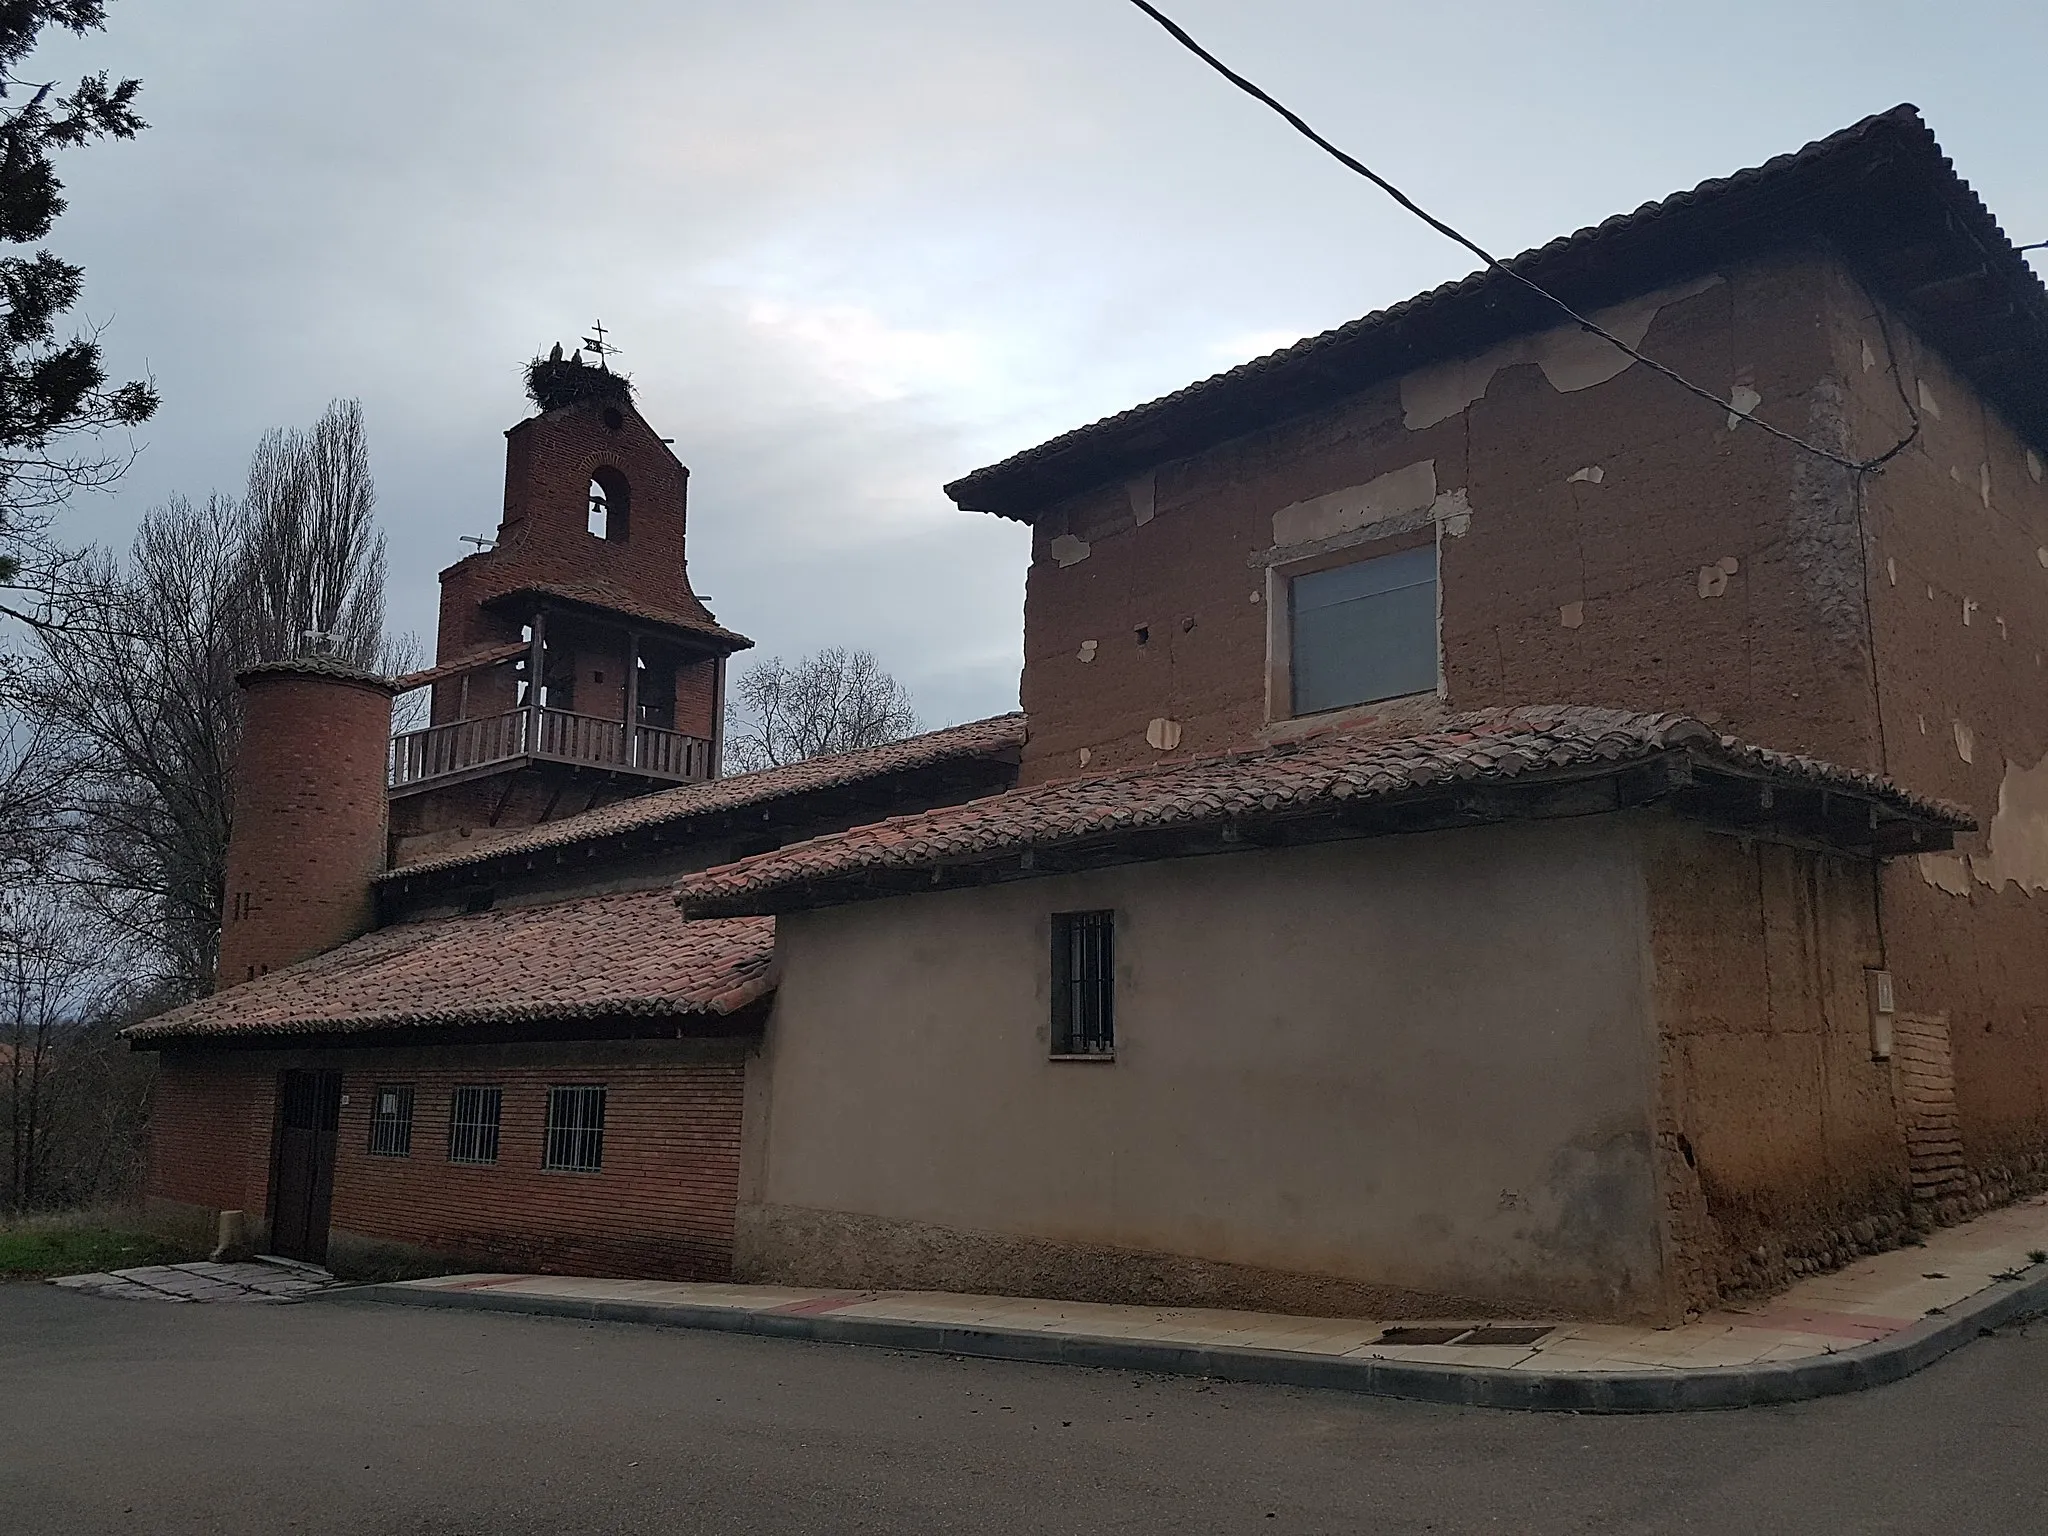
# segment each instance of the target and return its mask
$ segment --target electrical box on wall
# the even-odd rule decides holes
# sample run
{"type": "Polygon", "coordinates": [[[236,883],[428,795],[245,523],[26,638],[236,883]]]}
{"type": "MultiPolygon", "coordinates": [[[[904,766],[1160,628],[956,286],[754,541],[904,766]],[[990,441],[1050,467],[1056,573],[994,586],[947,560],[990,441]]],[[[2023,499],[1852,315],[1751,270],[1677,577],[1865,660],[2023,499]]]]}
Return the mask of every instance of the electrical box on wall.
{"type": "Polygon", "coordinates": [[[1889,1060],[1893,1049],[1893,1019],[1896,1009],[1893,979],[1889,970],[1873,969],[1866,971],[1869,999],[1871,1053],[1874,1060],[1889,1060]]]}

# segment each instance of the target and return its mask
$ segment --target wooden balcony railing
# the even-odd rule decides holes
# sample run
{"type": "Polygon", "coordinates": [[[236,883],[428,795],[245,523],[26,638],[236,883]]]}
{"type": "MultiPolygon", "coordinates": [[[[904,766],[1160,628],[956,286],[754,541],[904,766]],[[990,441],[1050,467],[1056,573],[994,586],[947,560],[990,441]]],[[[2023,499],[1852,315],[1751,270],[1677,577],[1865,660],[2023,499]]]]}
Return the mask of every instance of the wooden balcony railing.
{"type": "Polygon", "coordinates": [[[709,778],[712,765],[709,741],[654,726],[637,726],[631,733],[630,750],[623,722],[555,710],[523,708],[491,716],[445,723],[392,738],[388,782],[393,789],[406,788],[522,757],[611,768],[675,782],[690,782],[709,778]]]}

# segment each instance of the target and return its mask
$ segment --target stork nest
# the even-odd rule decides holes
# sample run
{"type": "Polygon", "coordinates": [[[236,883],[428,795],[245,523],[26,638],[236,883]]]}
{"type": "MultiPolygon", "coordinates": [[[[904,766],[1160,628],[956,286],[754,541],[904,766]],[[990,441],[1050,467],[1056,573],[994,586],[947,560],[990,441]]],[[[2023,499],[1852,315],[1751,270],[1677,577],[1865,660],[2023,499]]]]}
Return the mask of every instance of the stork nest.
{"type": "Polygon", "coordinates": [[[527,367],[527,393],[536,406],[545,412],[576,404],[589,402],[628,406],[632,404],[631,380],[625,375],[575,360],[541,357],[533,360],[527,367]]]}

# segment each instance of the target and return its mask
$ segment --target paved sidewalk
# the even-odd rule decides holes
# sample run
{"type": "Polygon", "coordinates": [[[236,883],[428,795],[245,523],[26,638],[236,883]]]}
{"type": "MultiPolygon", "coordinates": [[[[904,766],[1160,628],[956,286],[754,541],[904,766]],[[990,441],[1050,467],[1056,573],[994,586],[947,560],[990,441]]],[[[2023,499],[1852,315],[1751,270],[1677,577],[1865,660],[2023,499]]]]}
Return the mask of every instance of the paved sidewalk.
{"type": "Polygon", "coordinates": [[[63,1288],[121,1299],[184,1302],[250,1301],[273,1302],[297,1300],[334,1284],[334,1278],[324,1270],[287,1261],[257,1261],[228,1263],[199,1262],[134,1268],[58,1277],[49,1282],[63,1288]]]}
{"type": "Polygon", "coordinates": [[[1138,1307],[926,1292],[863,1292],[526,1275],[472,1274],[333,1292],[330,1299],[511,1310],[1038,1360],[1276,1381],[1492,1406],[1608,1411],[1643,1411],[1795,1400],[1894,1381],[2003,1321],[2048,1308],[2048,1213],[2048,1197],[2039,1197],[1930,1235],[1925,1246],[1899,1249],[1799,1283],[1777,1297],[1666,1329],[1545,1319],[1428,1322],[1314,1318],[1203,1309],[1138,1307]]]}

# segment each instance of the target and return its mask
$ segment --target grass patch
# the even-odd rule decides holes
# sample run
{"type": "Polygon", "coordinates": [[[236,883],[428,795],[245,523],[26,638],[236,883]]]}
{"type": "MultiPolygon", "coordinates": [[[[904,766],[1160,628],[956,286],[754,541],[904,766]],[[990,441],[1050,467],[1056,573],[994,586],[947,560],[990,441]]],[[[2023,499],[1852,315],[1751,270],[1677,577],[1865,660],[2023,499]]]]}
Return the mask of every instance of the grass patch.
{"type": "Polygon", "coordinates": [[[0,1220],[0,1281],[25,1280],[146,1265],[185,1262],[204,1258],[207,1254],[190,1243],[147,1230],[133,1212],[86,1211],[0,1220]]]}

